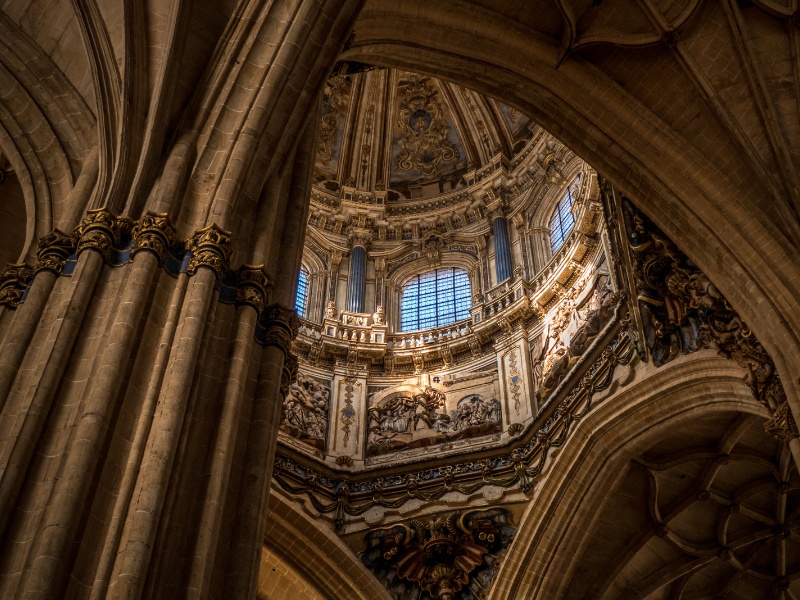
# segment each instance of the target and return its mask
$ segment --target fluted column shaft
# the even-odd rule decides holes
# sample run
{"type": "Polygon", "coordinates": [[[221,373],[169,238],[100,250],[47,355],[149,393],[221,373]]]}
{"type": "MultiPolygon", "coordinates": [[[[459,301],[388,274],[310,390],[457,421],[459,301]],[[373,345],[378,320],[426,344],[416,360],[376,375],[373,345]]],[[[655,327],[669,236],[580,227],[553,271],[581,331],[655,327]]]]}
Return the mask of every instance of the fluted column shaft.
{"type": "Polygon", "coordinates": [[[361,313],[364,311],[364,300],[366,288],[366,267],[367,253],[365,248],[357,245],[353,247],[350,254],[348,286],[347,311],[361,313]]]}
{"type": "Polygon", "coordinates": [[[498,284],[511,277],[513,270],[513,266],[511,254],[507,220],[504,216],[496,216],[493,220],[493,228],[495,251],[495,262],[497,281],[498,284]]]}

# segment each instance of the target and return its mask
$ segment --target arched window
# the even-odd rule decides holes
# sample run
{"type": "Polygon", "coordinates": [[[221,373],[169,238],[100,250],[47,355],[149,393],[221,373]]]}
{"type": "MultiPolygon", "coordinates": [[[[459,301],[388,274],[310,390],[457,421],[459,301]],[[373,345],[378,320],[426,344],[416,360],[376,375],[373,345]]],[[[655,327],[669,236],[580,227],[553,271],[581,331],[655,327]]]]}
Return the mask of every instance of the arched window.
{"type": "Polygon", "coordinates": [[[295,310],[300,317],[306,317],[308,290],[308,272],[305,267],[301,267],[298,282],[296,299],[295,304],[295,310]]]}
{"type": "Polygon", "coordinates": [[[465,271],[455,268],[442,268],[413,277],[403,288],[401,307],[401,331],[412,331],[442,326],[468,318],[471,305],[471,291],[468,275],[465,271]]]}
{"type": "Polygon", "coordinates": [[[566,191],[554,210],[549,223],[551,247],[553,254],[561,247],[571,231],[574,225],[574,218],[572,212],[573,199],[576,193],[577,195],[580,178],[576,178],[566,191]]]}

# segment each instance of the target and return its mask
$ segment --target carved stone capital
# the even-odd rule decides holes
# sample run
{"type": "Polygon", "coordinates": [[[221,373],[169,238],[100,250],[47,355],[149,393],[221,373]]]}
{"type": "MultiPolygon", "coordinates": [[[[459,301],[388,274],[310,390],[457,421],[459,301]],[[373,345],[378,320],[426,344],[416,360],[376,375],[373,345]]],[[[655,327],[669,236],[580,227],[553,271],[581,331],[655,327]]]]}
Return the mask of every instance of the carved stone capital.
{"type": "Polygon", "coordinates": [[[254,307],[257,311],[261,312],[268,303],[273,284],[271,279],[265,269],[264,265],[243,265],[235,272],[237,285],[236,296],[236,303],[239,305],[249,305],[254,307]]]}
{"type": "Polygon", "coordinates": [[[126,217],[118,217],[106,208],[90,209],[87,214],[75,230],[74,235],[76,250],[78,254],[87,249],[95,250],[101,253],[105,259],[109,259],[114,245],[118,244],[123,236],[130,233],[135,222],[126,217]]]}
{"type": "Polygon", "coordinates": [[[168,250],[175,242],[175,231],[166,213],[156,213],[148,211],[134,227],[132,233],[134,240],[134,245],[131,254],[134,255],[141,251],[147,251],[155,254],[159,261],[159,265],[163,264],[164,259],[168,250]]]}
{"type": "Polygon", "coordinates": [[[38,243],[37,261],[34,270],[34,274],[44,271],[49,271],[57,276],[60,275],[68,258],[75,250],[74,241],[72,237],[58,230],[54,231],[40,239],[38,243]]]}
{"type": "Polygon", "coordinates": [[[2,274],[0,274],[0,306],[5,306],[12,309],[17,307],[21,303],[23,295],[28,284],[33,276],[33,269],[29,265],[22,263],[17,264],[8,264],[2,274]]]}
{"type": "Polygon", "coordinates": [[[267,307],[262,314],[262,318],[265,332],[264,334],[263,345],[268,347],[270,346],[280,348],[287,357],[290,353],[291,343],[297,335],[299,330],[300,321],[293,309],[278,304],[274,304],[267,307]]]}
{"type": "Polygon", "coordinates": [[[348,233],[348,244],[351,249],[361,245],[367,252],[370,248],[372,240],[372,232],[368,229],[357,227],[351,227],[348,233]]]}
{"type": "Polygon", "coordinates": [[[198,231],[187,243],[187,248],[192,255],[186,270],[189,275],[195,274],[198,268],[203,267],[212,269],[218,277],[222,277],[228,267],[231,250],[231,243],[230,232],[224,230],[214,224],[198,231]]]}
{"type": "Polygon", "coordinates": [[[788,401],[784,401],[775,411],[774,416],[763,425],[766,432],[772,435],[780,441],[787,443],[793,439],[800,437],[797,424],[789,406],[788,401]]]}

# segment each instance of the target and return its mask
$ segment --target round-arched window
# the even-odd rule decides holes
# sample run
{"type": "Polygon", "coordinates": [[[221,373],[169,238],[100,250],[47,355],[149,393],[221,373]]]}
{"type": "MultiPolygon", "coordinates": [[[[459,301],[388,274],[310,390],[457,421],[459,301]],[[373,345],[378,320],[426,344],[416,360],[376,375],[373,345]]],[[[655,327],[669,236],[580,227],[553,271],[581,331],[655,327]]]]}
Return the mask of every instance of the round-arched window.
{"type": "Polygon", "coordinates": [[[574,198],[578,191],[580,178],[576,178],[566,191],[558,203],[549,221],[551,247],[553,254],[561,247],[571,231],[574,225],[574,217],[572,213],[572,207],[574,198]]]}
{"type": "Polygon", "coordinates": [[[414,277],[404,286],[401,304],[401,331],[413,331],[438,327],[469,318],[471,303],[471,290],[467,272],[457,268],[440,268],[414,277]]]}
{"type": "Polygon", "coordinates": [[[305,318],[306,314],[308,293],[308,272],[305,267],[301,267],[299,275],[295,305],[295,309],[298,315],[305,318]]]}

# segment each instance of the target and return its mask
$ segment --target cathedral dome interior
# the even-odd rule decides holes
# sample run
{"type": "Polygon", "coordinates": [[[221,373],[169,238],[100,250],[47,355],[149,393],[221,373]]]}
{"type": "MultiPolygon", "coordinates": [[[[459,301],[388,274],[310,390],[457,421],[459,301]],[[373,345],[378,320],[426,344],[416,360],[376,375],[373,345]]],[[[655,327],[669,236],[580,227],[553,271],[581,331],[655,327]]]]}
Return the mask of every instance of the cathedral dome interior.
{"type": "Polygon", "coordinates": [[[0,3],[0,598],[115,600],[797,600],[800,596],[800,142],[800,5],[797,0],[182,0],[6,0],[0,3]]]}

